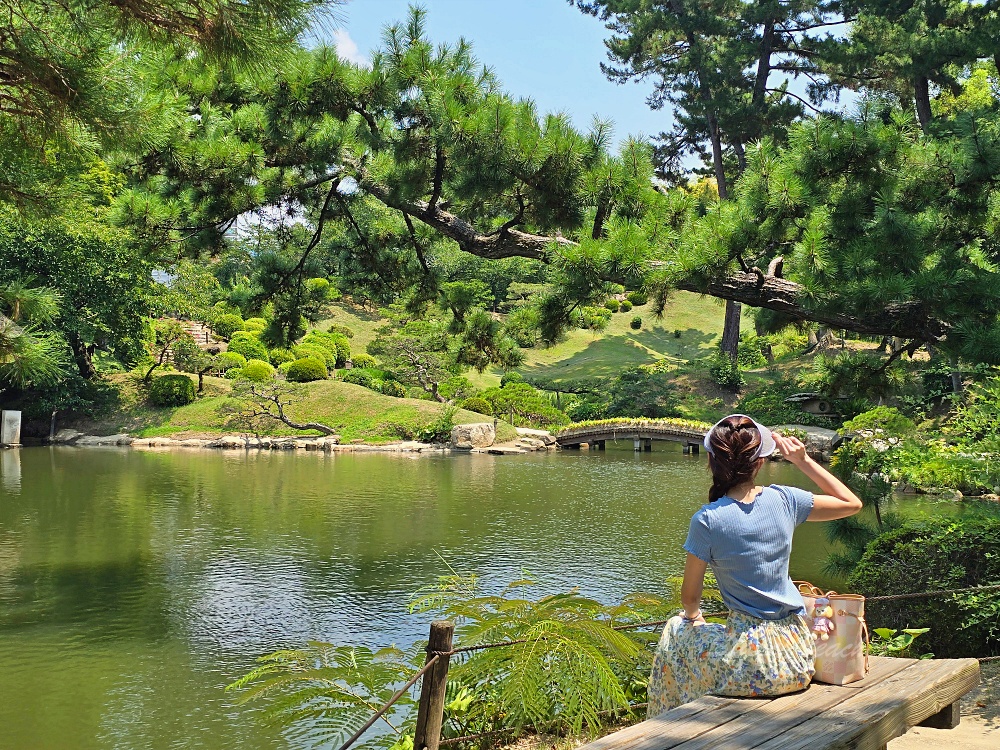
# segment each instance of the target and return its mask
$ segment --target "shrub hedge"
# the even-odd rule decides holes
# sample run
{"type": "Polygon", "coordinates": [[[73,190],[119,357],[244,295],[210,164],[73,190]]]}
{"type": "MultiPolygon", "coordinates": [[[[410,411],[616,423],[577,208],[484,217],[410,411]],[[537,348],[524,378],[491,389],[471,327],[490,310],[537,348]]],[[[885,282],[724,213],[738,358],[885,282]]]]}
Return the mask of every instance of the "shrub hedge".
{"type": "Polygon", "coordinates": [[[636,316],[631,319],[630,324],[630,328],[634,330],[640,330],[642,326],[642,320],[641,316],[636,316]]]}
{"type": "Polygon", "coordinates": [[[234,334],[230,341],[227,351],[236,353],[243,356],[248,360],[255,359],[267,361],[269,356],[266,346],[258,339],[250,334],[243,336],[239,336],[244,331],[239,331],[234,334]]]}
{"type": "Polygon", "coordinates": [[[196,395],[194,382],[186,375],[164,375],[154,379],[150,385],[147,398],[152,405],[162,407],[181,406],[191,403],[195,400],[196,395]]]}
{"type": "Polygon", "coordinates": [[[326,379],[327,375],[327,371],[326,366],[323,360],[316,357],[307,357],[293,361],[286,371],[286,379],[293,382],[309,382],[319,380],[326,379]]]}
{"type": "Polygon", "coordinates": [[[641,291],[633,291],[628,293],[627,300],[635,307],[646,305],[648,301],[648,295],[641,291]]]}
{"type": "Polygon", "coordinates": [[[354,367],[357,368],[374,368],[378,366],[377,360],[371,355],[364,353],[354,354],[351,360],[354,367]]]}
{"type": "MultiPolygon", "coordinates": [[[[1000,510],[984,502],[967,501],[962,517],[910,523],[903,527],[880,536],[870,543],[864,555],[847,582],[849,589],[869,596],[959,589],[1000,584],[1000,510]]],[[[930,627],[930,632],[919,641],[940,658],[1000,656],[1000,596],[994,591],[979,594],[975,592],[867,603],[867,620],[873,627],[908,628],[930,627]]]]}
{"type": "Polygon", "coordinates": [[[227,339],[231,337],[233,333],[242,329],[244,322],[241,316],[231,313],[227,313],[218,316],[211,324],[211,328],[216,335],[222,338],[227,339]]]}
{"type": "Polygon", "coordinates": [[[407,395],[407,390],[405,386],[398,382],[393,380],[382,380],[379,385],[379,391],[385,395],[397,398],[405,398],[407,395]]]}
{"type": "Polygon", "coordinates": [[[272,380],[275,375],[275,368],[267,362],[260,360],[250,360],[246,365],[241,368],[239,378],[255,382],[266,382],[272,380]]]}
{"type": "Polygon", "coordinates": [[[479,397],[471,397],[459,402],[458,406],[463,409],[485,415],[489,416],[493,416],[493,409],[490,403],[484,399],[479,397]]]}

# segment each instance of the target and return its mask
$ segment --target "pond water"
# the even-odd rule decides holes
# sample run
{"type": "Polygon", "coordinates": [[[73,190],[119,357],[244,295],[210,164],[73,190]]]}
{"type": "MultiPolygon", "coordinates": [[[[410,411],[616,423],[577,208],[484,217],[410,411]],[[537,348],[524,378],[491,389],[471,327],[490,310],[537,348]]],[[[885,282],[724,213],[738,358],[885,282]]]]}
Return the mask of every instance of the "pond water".
{"type": "MultiPolygon", "coordinates": [[[[254,656],[311,639],[369,645],[406,645],[426,635],[428,616],[405,613],[410,594],[452,569],[485,575],[485,585],[498,587],[528,570],[540,579],[542,592],[578,585],[584,593],[611,602],[633,591],[665,592],[665,577],[681,570],[687,523],[708,492],[705,456],[684,456],[676,443],[657,443],[653,453],[633,454],[630,443],[606,452],[554,452],[515,457],[188,451],[153,452],[123,449],[28,448],[0,453],[0,746],[8,750],[55,748],[286,748],[283,737],[255,721],[252,709],[238,706],[222,688],[253,665],[254,656]]],[[[821,524],[805,524],[797,533],[792,561],[792,576],[823,581],[819,571],[826,549],[821,524]]],[[[788,464],[770,464],[762,481],[810,485],[788,464]]]]}

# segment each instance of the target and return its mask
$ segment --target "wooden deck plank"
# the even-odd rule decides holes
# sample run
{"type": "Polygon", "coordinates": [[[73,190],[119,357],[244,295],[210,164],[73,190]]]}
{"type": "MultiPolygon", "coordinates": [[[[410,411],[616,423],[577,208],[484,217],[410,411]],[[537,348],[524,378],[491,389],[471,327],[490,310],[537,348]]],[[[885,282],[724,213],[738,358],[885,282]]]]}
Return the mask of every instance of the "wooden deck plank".
{"type": "Polygon", "coordinates": [[[839,704],[820,715],[807,720],[761,744],[743,746],[760,750],[840,750],[848,748],[863,750],[879,750],[888,742],[960,698],[979,682],[979,665],[975,659],[937,660],[918,661],[866,691],[839,704]]]}
{"type": "Polygon", "coordinates": [[[581,750],[668,750],[721,724],[731,721],[750,708],[744,699],[706,696],[587,744],[581,750]]]}
{"type": "Polygon", "coordinates": [[[805,691],[772,699],[741,699],[754,704],[754,709],[741,716],[739,720],[718,727],[696,739],[680,746],[685,750],[740,750],[753,747],[767,741],[775,736],[817,716],[850,699],[855,698],[875,688],[884,681],[915,663],[913,659],[898,659],[876,658],[872,660],[870,672],[863,680],[844,686],[813,684],[805,691]]]}
{"type": "MultiPolygon", "coordinates": [[[[775,699],[755,699],[707,696],[587,744],[579,750],[665,750],[680,746],[688,749],[688,743],[710,734],[714,738],[719,727],[731,727],[734,735],[757,723],[757,719],[748,719],[748,715],[764,712],[774,720],[770,705],[777,703],[787,707],[780,709],[786,712],[790,702],[830,700],[833,705],[860,691],[871,688],[916,660],[873,658],[871,673],[863,680],[848,686],[813,685],[807,691],[775,699]]],[[[817,712],[803,714],[802,722],[817,712]]],[[[774,735],[772,731],[766,733],[764,740],[774,735]]]]}

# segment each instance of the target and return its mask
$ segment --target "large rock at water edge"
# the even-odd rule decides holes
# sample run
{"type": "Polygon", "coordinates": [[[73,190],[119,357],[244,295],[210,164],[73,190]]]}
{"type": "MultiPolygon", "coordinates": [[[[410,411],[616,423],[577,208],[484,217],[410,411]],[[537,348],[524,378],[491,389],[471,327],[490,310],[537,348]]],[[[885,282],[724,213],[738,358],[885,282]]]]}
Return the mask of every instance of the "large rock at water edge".
{"type": "Polygon", "coordinates": [[[467,450],[492,446],[495,441],[495,430],[492,423],[472,423],[457,425],[453,429],[451,435],[451,443],[454,448],[467,450]]]}

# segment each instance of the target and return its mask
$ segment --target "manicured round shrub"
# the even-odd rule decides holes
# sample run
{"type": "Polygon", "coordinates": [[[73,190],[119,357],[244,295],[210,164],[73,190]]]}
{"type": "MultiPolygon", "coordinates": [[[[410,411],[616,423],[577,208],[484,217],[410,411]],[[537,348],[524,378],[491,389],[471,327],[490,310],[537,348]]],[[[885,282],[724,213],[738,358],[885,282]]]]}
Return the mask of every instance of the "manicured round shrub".
{"type": "Polygon", "coordinates": [[[354,338],[355,333],[350,327],[340,324],[333,324],[329,326],[327,333],[344,335],[346,338],[350,339],[354,338]]]}
{"type": "Polygon", "coordinates": [[[257,338],[245,337],[238,337],[241,332],[237,332],[230,340],[227,351],[236,353],[242,355],[248,360],[255,359],[267,361],[269,356],[266,346],[257,338]]]}
{"type": "Polygon", "coordinates": [[[320,359],[328,369],[333,369],[336,365],[336,356],[328,349],[315,342],[310,342],[297,345],[292,349],[294,355],[298,358],[313,358],[320,359]]]}
{"type": "Polygon", "coordinates": [[[605,308],[613,312],[618,312],[620,307],[620,303],[615,299],[610,299],[605,302],[605,308]]]}
{"type": "Polygon", "coordinates": [[[255,382],[266,382],[272,380],[275,375],[275,368],[267,362],[260,360],[250,360],[245,366],[241,368],[240,378],[255,382]]]}
{"type": "Polygon", "coordinates": [[[247,363],[247,359],[242,355],[236,352],[226,351],[216,355],[216,370],[224,373],[234,368],[241,368],[247,363]]]}
{"type": "Polygon", "coordinates": [[[634,330],[640,330],[642,326],[642,320],[641,316],[634,316],[630,322],[630,328],[634,330]]]}
{"type": "Polygon", "coordinates": [[[269,355],[269,362],[276,367],[286,362],[291,362],[296,359],[295,355],[288,349],[283,348],[271,349],[269,355]]]}
{"type": "Polygon", "coordinates": [[[194,382],[186,375],[166,375],[155,378],[150,385],[148,393],[149,402],[155,406],[165,407],[180,406],[191,403],[195,400],[196,395],[194,382]]]}
{"type": "Polygon", "coordinates": [[[259,333],[267,327],[267,320],[258,317],[256,318],[249,318],[244,321],[242,330],[259,333]]]}
{"type": "Polygon", "coordinates": [[[376,389],[377,380],[367,370],[355,368],[349,370],[345,370],[341,373],[340,378],[343,382],[349,383],[371,389],[376,389]]]}
{"type": "Polygon", "coordinates": [[[220,315],[212,322],[211,327],[214,333],[221,338],[228,339],[235,332],[241,330],[244,324],[244,320],[239,315],[230,313],[220,315]]]}
{"type": "Polygon", "coordinates": [[[233,380],[241,379],[243,367],[234,367],[225,371],[224,376],[226,379],[233,380]]]}
{"type": "Polygon", "coordinates": [[[619,309],[620,312],[625,313],[631,311],[633,307],[632,303],[626,299],[620,302],[619,309]]]}
{"type": "Polygon", "coordinates": [[[642,306],[648,303],[648,295],[644,292],[636,290],[628,293],[627,300],[634,306],[642,306]]]}
{"type": "Polygon", "coordinates": [[[277,371],[281,376],[286,376],[288,370],[291,366],[295,360],[283,362],[276,366],[277,371]]]}
{"type": "Polygon", "coordinates": [[[325,363],[321,359],[313,357],[308,357],[296,360],[290,364],[286,372],[286,379],[293,382],[309,382],[319,380],[326,379],[327,375],[327,371],[325,363]]]}
{"type": "Polygon", "coordinates": [[[354,368],[376,368],[378,365],[377,360],[371,355],[364,353],[360,353],[352,356],[351,361],[354,368]]]}
{"type": "Polygon", "coordinates": [[[489,416],[493,416],[493,409],[490,403],[484,399],[479,397],[471,397],[459,402],[458,406],[463,409],[485,415],[489,416]]]}
{"type": "Polygon", "coordinates": [[[379,390],[383,395],[399,398],[404,398],[407,394],[407,388],[398,382],[393,380],[384,380],[380,382],[379,390]]]}

